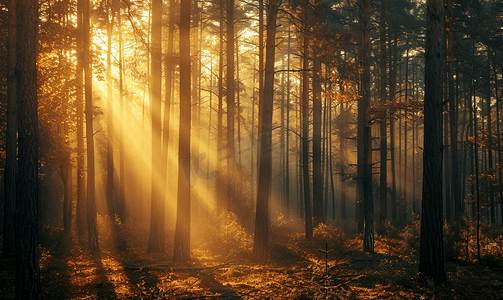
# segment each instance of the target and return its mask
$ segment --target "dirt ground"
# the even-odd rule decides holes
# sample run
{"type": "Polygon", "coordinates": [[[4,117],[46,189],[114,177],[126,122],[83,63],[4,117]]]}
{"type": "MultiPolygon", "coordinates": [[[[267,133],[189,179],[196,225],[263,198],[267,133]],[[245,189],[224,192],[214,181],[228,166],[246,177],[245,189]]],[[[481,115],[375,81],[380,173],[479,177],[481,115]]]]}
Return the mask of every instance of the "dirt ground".
{"type": "MultiPolygon", "coordinates": [[[[173,263],[171,257],[172,249],[167,245],[165,254],[147,254],[146,243],[138,238],[117,238],[112,242],[111,236],[100,235],[102,241],[100,254],[86,251],[84,238],[77,238],[75,233],[66,237],[61,229],[45,228],[40,237],[40,252],[41,282],[44,299],[354,299],[503,299],[503,270],[500,264],[481,264],[456,261],[446,262],[447,282],[437,286],[427,280],[418,280],[416,259],[398,254],[376,240],[376,253],[367,254],[360,251],[361,240],[356,237],[342,241],[344,245],[330,241],[324,242],[322,237],[306,242],[301,233],[293,231],[273,233],[270,259],[266,265],[259,265],[252,262],[250,252],[237,247],[237,251],[223,255],[215,254],[207,244],[194,245],[191,255],[193,262],[189,264],[179,265],[173,263]],[[324,249],[330,249],[326,255],[324,249]]],[[[2,258],[0,262],[0,299],[10,299],[14,298],[14,260],[2,258]]]]}

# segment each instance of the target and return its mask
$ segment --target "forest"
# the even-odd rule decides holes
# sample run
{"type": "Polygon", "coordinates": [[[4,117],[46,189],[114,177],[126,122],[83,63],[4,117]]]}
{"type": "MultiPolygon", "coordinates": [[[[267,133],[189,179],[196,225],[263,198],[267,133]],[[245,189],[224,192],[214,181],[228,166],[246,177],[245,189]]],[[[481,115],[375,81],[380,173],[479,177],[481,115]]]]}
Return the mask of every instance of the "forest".
{"type": "Polygon", "coordinates": [[[491,0],[0,0],[0,299],[503,299],[503,112],[503,1],[491,0]]]}

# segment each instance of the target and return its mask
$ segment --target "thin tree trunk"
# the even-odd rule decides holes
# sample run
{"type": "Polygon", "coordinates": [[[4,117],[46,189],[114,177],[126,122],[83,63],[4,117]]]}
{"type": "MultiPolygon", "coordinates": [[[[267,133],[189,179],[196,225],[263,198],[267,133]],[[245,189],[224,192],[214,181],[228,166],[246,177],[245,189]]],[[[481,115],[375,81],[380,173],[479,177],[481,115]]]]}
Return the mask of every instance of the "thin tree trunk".
{"type": "Polygon", "coordinates": [[[224,0],[219,0],[219,64],[218,79],[219,77],[218,86],[218,109],[217,132],[217,161],[219,170],[219,174],[216,179],[217,183],[216,185],[217,195],[216,203],[217,205],[217,212],[220,213],[223,209],[227,209],[227,204],[226,196],[224,193],[225,189],[224,186],[225,184],[223,168],[221,164],[223,159],[223,131],[223,83],[223,70],[224,62],[223,58],[224,28],[223,21],[224,23],[223,12],[224,8],[223,6],[224,0]]]}
{"type": "Polygon", "coordinates": [[[236,185],[235,164],[235,140],[234,136],[235,110],[235,98],[234,55],[234,0],[227,0],[227,78],[227,88],[226,92],[227,110],[227,152],[227,173],[228,179],[227,184],[228,208],[235,208],[236,203],[235,194],[236,185]]]}
{"type": "MultiPolygon", "coordinates": [[[[387,134],[386,125],[387,127],[386,119],[383,119],[380,124],[380,192],[379,197],[380,201],[379,208],[380,213],[379,216],[379,221],[382,223],[386,221],[387,215],[387,188],[388,190],[387,181],[387,134]]],[[[381,78],[380,96],[382,105],[385,105],[387,98],[386,92],[387,78],[386,67],[387,63],[386,46],[386,20],[385,22],[386,9],[385,0],[381,0],[380,15],[380,23],[379,27],[380,31],[380,80],[381,78]]]]}
{"type": "Polygon", "coordinates": [[[179,157],[178,162],[179,166],[178,181],[177,214],[174,243],[174,261],[185,262],[190,261],[190,218],[191,204],[190,181],[191,164],[190,157],[191,131],[191,62],[190,51],[186,51],[190,48],[190,19],[191,15],[190,8],[190,0],[181,0],[180,11],[180,91],[180,112],[179,147],[179,157]]]}
{"type": "Polygon", "coordinates": [[[449,107],[450,129],[451,170],[452,178],[451,186],[452,196],[454,204],[455,217],[458,218],[463,214],[463,210],[462,205],[463,201],[461,191],[461,183],[459,174],[458,159],[458,108],[457,97],[454,88],[454,60],[453,29],[452,6],[452,0],[446,0],[446,14],[447,16],[446,23],[447,55],[448,77],[449,107]]]}
{"type": "Polygon", "coordinates": [[[362,181],[363,199],[364,221],[364,228],[363,251],[372,253],[374,250],[374,227],[373,220],[374,208],[372,190],[372,160],[371,137],[371,128],[366,123],[366,114],[370,101],[370,45],[370,0],[361,0],[360,11],[360,22],[362,38],[361,54],[363,71],[361,77],[361,93],[362,97],[358,103],[358,132],[362,131],[361,138],[361,148],[358,150],[362,152],[362,181]]]}
{"type": "Polygon", "coordinates": [[[84,72],[83,49],[84,45],[83,37],[84,33],[83,22],[83,18],[84,0],[78,0],[77,5],[77,21],[79,34],[77,36],[77,42],[76,83],[76,101],[77,123],[77,194],[76,223],[79,236],[83,236],[86,226],[86,189],[85,166],[84,130],[84,78],[84,72]]]}
{"type": "MultiPolygon", "coordinates": [[[[152,155],[151,170],[152,174],[151,185],[151,209],[150,230],[148,246],[148,252],[164,252],[164,228],[165,219],[164,210],[165,202],[162,197],[164,193],[162,192],[165,188],[163,180],[159,185],[158,178],[162,179],[164,168],[165,162],[162,157],[161,140],[161,112],[162,70],[162,0],[152,0],[151,53],[152,58],[151,62],[152,78],[151,80],[152,84],[151,92],[152,98],[151,105],[152,131],[152,155]]],[[[191,48],[185,48],[186,53],[191,48]]]]}
{"type": "Polygon", "coordinates": [[[311,209],[311,199],[309,169],[309,110],[308,112],[309,106],[309,77],[308,72],[309,64],[308,60],[309,52],[308,18],[308,13],[307,2],[304,8],[303,33],[304,37],[303,38],[304,42],[303,49],[302,94],[301,96],[302,106],[302,164],[303,189],[304,197],[305,231],[306,240],[312,239],[313,235],[313,225],[311,209]]]}
{"type": "Polygon", "coordinates": [[[111,53],[115,11],[115,0],[108,0],[108,7],[106,9],[110,11],[110,16],[107,15],[107,33],[108,37],[107,48],[107,178],[106,189],[107,211],[109,216],[113,217],[115,213],[114,211],[113,190],[114,166],[113,157],[113,138],[114,134],[113,129],[113,115],[114,111],[113,106],[113,94],[112,71],[111,53]]]}
{"type": "Polygon", "coordinates": [[[83,57],[85,80],[85,104],[86,126],[87,154],[87,203],[86,207],[88,231],[88,244],[89,250],[95,251],[99,251],[98,234],[96,224],[95,190],[95,173],[94,150],[93,108],[92,95],[92,58],[90,53],[91,47],[90,16],[90,5],[89,0],[84,0],[83,15],[84,45],[84,59],[83,57]]]}

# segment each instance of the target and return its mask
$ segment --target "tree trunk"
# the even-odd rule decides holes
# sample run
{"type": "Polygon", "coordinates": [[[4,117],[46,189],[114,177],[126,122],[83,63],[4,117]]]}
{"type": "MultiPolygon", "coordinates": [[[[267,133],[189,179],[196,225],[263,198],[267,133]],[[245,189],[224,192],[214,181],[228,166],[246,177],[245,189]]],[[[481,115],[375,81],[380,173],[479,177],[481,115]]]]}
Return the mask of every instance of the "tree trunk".
{"type": "MultiPolygon", "coordinates": [[[[380,122],[380,192],[379,197],[380,201],[379,206],[379,220],[381,224],[386,221],[387,217],[387,188],[388,190],[387,181],[387,132],[386,125],[387,127],[386,118],[380,122]]],[[[386,9],[385,0],[381,0],[380,15],[380,22],[379,26],[380,32],[380,75],[381,79],[380,96],[382,105],[385,105],[387,98],[387,93],[386,89],[387,81],[386,64],[387,66],[386,53],[386,23],[385,19],[386,13],[386,9]]]]}
{"type": "Polygon", "coordinates": [[[119,202],[119,211],[118,215],[121,221],[121,222],[125,222],[126,215],[125,198],[125,188],[126,184],[125,179],[125,154],[126,156],[124,145],[124,132],[126,124],[126,117],[124,113],[124,99],[123,60],[123,51],[122,28],[122,22],[121,11],[119,7],[118,14],[119,45],[119,57],[118,61],[119,65],[119,88],[120,118],[119,123],[120,127],[119,131],[119,165],[120,175],[119,183],[120,181],[119,202]]]}
{"type": "Polygon", "coordinates": [[[270,190],[272,175],[272,124],[274,91],[274,77],[276,22],[278,8],[277,4],[277,0],[270,0],[267,15],[267,29],[266,52],[264,96],[262,111],[259,111],[259,118],[261,118],[260,153],[258,181],[257,196],[257,203],[253,255],[255,261],[264,263],[267,261],[269,249],[269,214],[270,190]]]}
{"type": "Polygon", "coordinates": [[[93,108],[92,95],[92,58],[90,53],[91,47],[90,16],[90,4],[89,0],[84,0],[83,15],[84,45],[83,50],[84,52],[83,57],[85,80],[85,105],[86,127],[87,153],[87,197],[86,210],[88,230],[88,246],[90,251],[99,251],[98,234],[96,224],[95,190],[95,173],[94,150],[93,108]]]}
{"type": "Polygon", "coordinates": [[[179,159],[177,211],[177,216],[174,243],[174,261],[186,262],[190,260],[190,207],[191,203],[190,192],[190,181],[191,163],[190,159],[191,125],[191,70],[190,43],[190,0],[181,0],[180,9],[180,112],[179,147],[179,159]]]}
{"type": "Polygon", "coordinates": [[[3,257],[9,257],[15,255],[15,231],[13,221],[16,199],[16,185],[17,163],[17,86],[15,70],[17,57],[16,44],[16,10],[17,0],[9,0],[8,7],[8,34],[7,41],[8,55],[7,100],[7,119],[6,144],[5,148],[6,152],[5,166],[3,179],[4,183],[4,208],[2,253],[3,257]]]}
{"type": "Polygon", "coordinates": [[[452,0],[446,0],[446,13],[447,17],[446,22],[447,55],[448,77],[448,88],[450,128],[450,139],[451,161],[451,185],[452,197],[454,204],[455,217],[458,218],[463,214],[463,210],[462,205],[463,201],[461,191],[461,183],[459,174],[458,157],[458,102],[454,87],[454,72],[453,29],[452,6],[452,0]]]}
{"type": "MultiPolygon", "coordinates": [[[[160,167],[165,163],[161,155],[161,118],[162,66],[162,0],[152,0],[152,25],[151,29],[152,33],[151,37],[152,73],[152,84],[151,93],[152,97],[151,106],[152,130],[152,159],[151,200],[151,210],[150,231],[148,248],[148,252],[164,252],[164,228],[165,218],[164,213],[165,199],[161,197],[165,194],[162,192],[165,188],[165,182],[159,180],[162,176],[160,171],[164,171],[164,167],[160,167]]],[[[186,49],[185,52],[190,51],[186,49]]]]}
{"type": "Polygon", "coordinates": [[[304,10],[303,30],[304,40],[303,50],[302,93],[301,97],[302,105],[302,172],[303,182],[304,204],[306,239],[312,239],[313,235],[313,225],[311,207],[311,200],[309,168],[309,97],[309,77],[308,73],[309,63],[308,58],[309,52],[308,17],[308,8],[306,3],[304,10]]]}
{"type": "Polygon", "coordinates": [[[236,204],[235,193],[236,179],[235,150],[234,130],[235,110],[235,88],[234,65],[234,0],[227,0],[227,75],[227,88],[226,92],[227,112],[227,160],[227,189],[228,209],[234,209],[236,204]]]}
{"type": "Polygon", "coordinates": [[[224,0],[220,0],[219,3],[219,61],[218,79],[218,108],[217,131],[217,160],[219,171],[216,180],[216,200],[217,212],[220,213],[223,209],[227,209],[227,201],[224,187],[225,183],[224,174],[222,165],[224,148],[223,143],[223,132],[224,134],[223,125],[223,92],[224,94],[223,85],[223,70],[224,62],[223,58],[224,28],[223,21],[224,23],[223,12],[224,9],[223,4],[224,0]]]}
{"type": "Polygon", "coordinates": [[[427,0],[427,25],[426,30],[425,65],[424,129],[423,178],[422,212],[420,242],[420,252],[419,271],[424,275],[432,278],[435,283],[439,284],[447,280],[444,268],[442,202],[442,153],[443,149],[442,140],[442,109],[443,91],[442,87],[444,75],[443,71],[444,63],[443,41],[444,37],[444,0],[427,0]]]}
{"type": "Polygon", "coordinates": [[[106,196],[109,216],[114,217],[115,212],[114,212],[113,189],[114,168],[113,155],[113,138],[114,134],[113,129],[113,93],[112,70],[111,54],[114,20],[116,8],[115,8],[115,0],[108,0],[108,8],[110,11],[110,17],[106,16],[108,21],[107,26],[108,43],[107,44],[107,134],[108,132],[107,141],[107,175],[106,196]]]}
{"type": "Polygon", "coordinates": [[[357,151],[361,152],[362,162],[362,183],[363,199],[364,221],[364,230],[363,251],[368,252],[374,252],[374,227],[373,220],[374,208],[372,192],[372,160],[371,137],[371,128],[366,123],[366,114],[370,101],[370,10],[370,0],[361,0],[360,11],[360,19],[362,46],[361,47],[361,58],[363,71],[361,77],[361,98],[358,103],[358,131],[363,133],[360,135],[361,141],[361,146],[357,151]]]}
{"type": "Polygon", "coordinates": [[[16,24],[17,40],[16,49],[17,55],[16,76],[18,103],[18,170],[16,188],[16,198],[14,218],[15,230],[16,266],[15,291],[16,299],[42,299],[40,284],[40,271],[38,261],[38,156],[38,136],[37,95],[37,69],[36,65],[37,49],[37,37],[38,1],[32,0],[18,0],[16,10],[16,19],[23,21],[16,24]]]}
{"type": "Polygon", "coordinates": [[[84,41],[83,37],[84,33],[83,22],[83,18],[84,0],[78,0],[77,5],[77,14],[78,34],[76,39],[77,43],[76,76],[76,102],[77,124],[77,194],[76,223],[79,236],[83,236],[86,226],[86,189],[85,166],[84,130],[84,98],[83,89],[84,79],[83,74],[84,70],[83,53],[84,41]]]}

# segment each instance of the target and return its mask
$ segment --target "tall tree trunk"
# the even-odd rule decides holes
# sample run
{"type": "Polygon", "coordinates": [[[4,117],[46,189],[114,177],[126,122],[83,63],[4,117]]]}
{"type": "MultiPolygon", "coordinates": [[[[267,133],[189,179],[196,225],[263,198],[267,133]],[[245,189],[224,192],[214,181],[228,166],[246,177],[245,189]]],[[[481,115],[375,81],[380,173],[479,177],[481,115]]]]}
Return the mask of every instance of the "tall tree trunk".
{"type": "MultiPolygon", "coordinates": [[[[392,215],[391,217],[396,226],[398,222],[397,213],[397,190],[396,175],[395,134],[395,118],[392,113],[390,116],[390,144],[391,174],[392,179],[391,188],[391,211],[392,215]]],[[[397,37],[395,32],[393,48],[393,59],[390,59],[390,63],[393,62],[393,67],[390,66],[390,101],[395,103],[396,83],[396,75],[397,41],[397,37]]],[[[391,56],[391,48],[390,50],[390,58],[391,56]]]]}
{"type": "MultiPolygon", "coordinates": [[[[488,140],[486,141],[487,145],[488,157],[488,165],[487,174],[494,177],[493,155],[493,151],[494,145],[492,135],[492,123],[491,110],[492,112],[491,103],[491,59],[490,48],[487,51],[487,94],[486,103],[487,125],[487,130],[488,140]]],[[[494,185],[490,183],[489,188],[489,206],[490,220],[489,220],[493,225],[496,221],[494,191],[494,185]]]]}
{"type": "Polygon", "coordinates": [[[290,171],[289,152],[290,143],[289,139],[290,121],[290,90],[291,86],[290,77],[290,71],[291,49],[291,36],[290,25],[288,31],[288,41],[287,64],[287,69],[286,96],[286,126],[285,163],[285,209],[287,218],[290,217],[290,202],[290,171]]]}
{"type": "Polygon", "coordinates": [[[122,26],[122,22],[121,11],[119,7],[118,14],[119,45],[119,92],[120,114],[120,118],[119,122],[120,126],[119,139],[119,151],[120,159],[119,157],[120,183],[120,189],[119,196],[120,194],[119,207],[119,213],[118,215],[121,220],[121,222],[125,222],[126,217],[125,196],[125,188],[126,184],[125,179],[125,156],[126,156],[124,144],[124,132],[126,124],[125,120],[126,118],[124,111],[124,99],[123,58],[123,49],[122,26]]]}
{"type": "Polygon", "coordinates": [[[495,68],[494,70],[495,94],[496,117],[497,133],[497,149],[500,151],[497,151],[498,155],[498,182],[500,202],[500,214],[503,218],[503,203],[500,201],[503,201],[503,173],[502,166],[503,158],[502,160],[503,155],[501,149],[501,136],[500,127],[501,129],[500,120],[500,111],[499,96],[498,75],[495,68]]]}
{"type": "MultiPolygon", "coordinates": [[[[165,199],[161,197],[165,194],[162,192],[165,188],[165,181],[157,181],[162,177],[161,172],[165,168],[160,166],[165,162],[161,155],[161,113],[162,71],[162,0],[152,0],[152,25],[151,29],[152,33],[151,50],[152,59],[151,63],[152,77],[151,81],[152,85],[151,93],[152,97],[151,106],[152,130],[152,158],[151,201],[151,210],[150,231],[148,248],[148,252],[164,252],[164,247],[165,199]]],[[[183,51],[189,51],[189,47],[183,51]]]]}
{"type": "MultiPolygon", "coordinates": [[[[383,119],[380,124],[380,192],[379,197],[380,201],[379,206],[379,221],[382,223],[386,221],[387,215],[387,192],[388,188],[387,183],[387,130],[386,128],[387,124],[386,119],[383,119]]],[[[379,30],[380,28],[380,75],[381,79],[380,96],[382,105],[386,105],[387,97],[386,92],[387,78],[386,67],[387,63],[386,46],[386,22],[385,18],[386,14],[386,9],[385,0],[381,0],[379,30]]]]}
{"type": "Polygon", "coordinates": [[[253,255],[255,260],[259,262],[266,262],[268,257],[269,247],[269,214],[270,190],[272,175],[272,122],[273,110],[274,88],[274,77],[276,22],[278,8],[277,4],[277,0],[270,0],[267,15],[267,29],[266,52],[264,95],[264,100],[261,112],[259,110],[259,118],[261,118],[260,153],[258,181],[257,196],[257,203],[255,229],[253,255]]]}
{"type": "Polygon", "coordinates": [[[224,4],[224,0],[219,0],[219,62],[218,79],[219,77],[218,86],[218,109],[217,132],[217,159],[219,171],[216,180],[216,198],[217,212],[220,213],[223,209],[227,209],[227,199],[224,187],[225,181],[223,169],[222,165],[224,148],[223,143],[224,136],[223,135],[223,97],[224,91],[223,86],[223,82],[224,50],[223,52],[224,35],[223,24],[224,20],[223,16],[224,4]]]}
{"type": "Polygon", "coordinates": [[[114,134],[113,129],[113,93],[112,70],[111,54],[112,48],[112,42],[115,11],[115,0],[108,0],[108,9],[110,12],[110,16],[107,16],[107,33],[108,37],[107,50],[107,134],[108,132],[107,141],[107,175],[106,196],[109,216],[113,217],[115,213],[114,211],[113,190],[114,166],[113,157],[113,138],[114,134]]]}
{"type": "Polygon", "coordinates": [[[234,57],[234,0],[227,0],[227,75],[227,88],[226,92],[227,110],[227,152],[227,189],[228,209],[235,208],[236,202],[235,195],[236,179],[235,151],[234,127],[235,113],[235,96],[234,57]]]}
{"type": "Polygon", "coordinates": [[[186,262],[190,260],[190,209],[191,205],[190,190],[190,177],[191,167],[190,154],[191,132],[191,75],[190,34],[190,0],[181,0],[180,9],[180,41],[179,45],[180,49],[180,109],[179,150],[179,159],[177,211],[177,216],[174,243],[174,261],[186,262]]]}
{"type": "Polygon", "coordinates": [[[450,130],[451,169],[451,185],[452,197],[454,204],[455,217],[458,218],[463,214],[463,210],[462,205],[463,201],[461,191],[461,183],[459,174],[458,157],[458,101],[455,93],[454,76],[453,23],[452,10],[452,0],[446,0],[446,25],[447,55],[448,77],[448,87],[450,130]]]}
{"type": "Polygon", "coordinates": [[[361,152],[362,162],[362,183],[363,199],[364,221],[364,230],[363,251],[368,252],[374,252],[374,227],[373,220],[374,208],[372,192],[372,160],[371,137],[371,128],[366,123],[366,116],[370,101],[370,10],[370,0],[361,0],[360,11],[360,15],[361,37],[362,41],[361,50],[361,58],[363,71],[361,77],[361,98],[358,103],[358,131],[363,133],[360,135],[361,141],[361,146],[357,151],[361,152]]]}
{"type": "Polygon", "coordinates": [[[38,1],[32,0],[18,0],[16,10],[16,20],[23,20],[16,23],[17,40],[16,49],[17,55],[16,76],[18,103],[18,170],[16,188],[16,198],[14,219],[15,227],[16,270],[15,289],[16,299],[42,299],[40,283],[40,271],[38,261],[38,181],[38,136],[37,95],[37,69],[36,65],[37,51],[37,39],[38,1]]]}
{"type": "Polygon", "coordinates": [[[443,86],[444,50],[443,44],[444,34],[444,0],[427,0],[426,44],[425,51],[425,86],[424,109],[424,140],[423,163],[423,181],[422,212],[420,242],[420,252],[419,271],[424,275],[432,278],[435,283],[439,284],[446,280],[446,275],[444,270],[442,200],[442,154],[443,150],[442,139],[442,116],[443,86]]]}
{"type": "Polygon", "coordinates": [[[8,51],[7,104],[7,125],[6,138],[6,154],[4,174],[4,208],[2,253],[3,257],[9,257],[15,255],[15,233],[13,219],[14,215],[16,198],[17,151],[17,81],[15,71],[17,59],[16,43],[17,39],[16,30],[16,10],[17,0],[9,0],[8,7],[8,30],[7,45],[8,51]]]}
{"type": "Polygon", "coordinates": [[[309,91],[309,77],[308,73],[309,63],[308,56],[309,58],[309,41],[308,10],[307,1],[305,1],[303,27],[303,50],[302,93],[301,97],[302,107],[302,164],[303,189],[304,197],[305,231],[306,239],[312,239],[313,235],[313,223],[312,219],[310,183],[309,168],[309,91]]]}
{"type": "MultiPolygon", "coordinates": [[[[314,43],[312,44],[313,70],[313,147],[313,205],[313,226],[316,227],[320,223],[324,222],[323,217],[323,190],[322,161],[321,138],[322,109],[321,98],[321,59],[320,55],[321,49],[314,43]]],[[[319,26],[321,10],[321,4],[320,0],[317,0],[315,4],[315,15],[316,17],[315,26],[319,26]]]]}
{"type": "Polygon", "coordinates": [[[90,16],[90,0],[84,0],[83,15],[84,45],[84,52],[83,57],[85,80],[85,105],[86,127],[87,153],[87,197],[86,210],[88,230],[88,244],[89,250],[95,251],[99,251],[98,234],[96,224],[95,188],[94,136],[93,117],[92,86],[92,59],[90,51],[91,47],[90,16]]]}
{"type": "Polygon", "coordinates": [[[76,80],[76,102],[77,124],[77,197],[76,220],[77,229],[79,236],[83,236],[86,226],[86,189],[85,166],[84,130],[84,78],[84,64],[83,57],[84,37],[83,18],[84,0],[77,0],[77,22],[78,26],[77,45],[76,80]]]}
{"type": "Polygon", "coordinates": [[[170,132],[171,108],[171,98],[173,83],[172,85],[173,69],[173,54],[174,34],[175,12],[175,0],[169,0],[169,6],[170,12],[169,16],[167,53],[165,63],[165,99],[164,110],[163,131],[161,157],[160,179],[161,185],[160,198],[165,204],[168,200],[167,193],[167,185],[169,185],[166,178],[169,178],[168,160],[170,132]]]}

